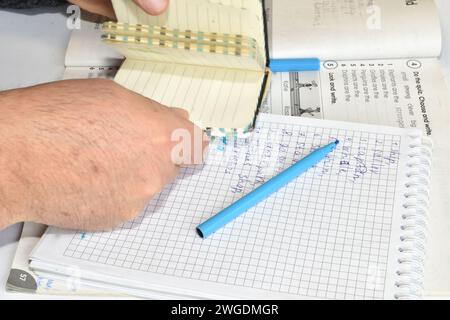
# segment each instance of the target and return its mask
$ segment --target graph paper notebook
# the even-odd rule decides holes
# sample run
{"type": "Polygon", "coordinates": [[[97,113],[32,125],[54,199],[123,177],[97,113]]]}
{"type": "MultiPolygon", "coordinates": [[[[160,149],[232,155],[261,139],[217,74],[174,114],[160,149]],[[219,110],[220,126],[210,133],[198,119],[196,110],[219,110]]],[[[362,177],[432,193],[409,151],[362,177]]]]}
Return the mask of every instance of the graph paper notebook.
{"type": "Polygon", "coordinates": [[[91,285],[146,297],[235,298],[275,299],[284,298],[375,299],[416,298],[421,296],[423,267],[426,237],[426,219],[431,151],[420,132],[394,128],[269,115],[260,115],[252,136],[225,146],[218,142],[212,144],[207,163],[201,167],[183,169],[179,179],[169,186],[152,201],[140,217],[111,232],[97,233],[75,232],[49,228],[31,257],[31,268],[41,274],[50,274],[91,285]],[[324,161],[204,241],[194,230],[198,224],[227,206],[316,148],[337,139],[341,142],[335,151],[324,161]]]}
{"type": "Polygon", "coordinates": [[[267,63],[264,14],[262,0],[172,0],[166,13],[161,16],[150,16],[146,14],[131,1],[112,0],[118,21],[104,23],[104,41],[114,46],[127,58],[114,80],[127,88],[168,106],[184,108],[189,111],[192,121],[204,129],[213,129],[212,133],[229,132],[245,132],[253,127],[255,116],[263,97],[267,80],[267,63]]]}

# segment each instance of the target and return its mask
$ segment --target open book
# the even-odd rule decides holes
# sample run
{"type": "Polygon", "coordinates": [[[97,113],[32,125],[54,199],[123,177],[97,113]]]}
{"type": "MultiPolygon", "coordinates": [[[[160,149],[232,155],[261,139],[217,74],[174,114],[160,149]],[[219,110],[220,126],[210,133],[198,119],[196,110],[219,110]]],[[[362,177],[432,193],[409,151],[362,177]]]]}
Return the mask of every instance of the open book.
{"type": "Polygon", "coordinates": [[[172,0],[169,9],[164,15],[155,17],[148,16],[131,1],[116,0],[112,2],[119,22],[109,22],[104,24],[105,35],[104,40],[122,52],[126,59],[115,79],[120,84],[134,91],[168,106],[184,108],[190,113],[191,120],[203,129],[211,129],[216,132],[247,132],[253,127],[256,115],[263,96],[268,74],[266,70],[267,62],[265,25],[263,5],[260,0],[247,0],[235,2],[214,0],[172,0]]]}
{"type": "Polygon", "coordinates": [[[212,146],[206,164],[197,168],[184,168],[179,179],[170,185],[151,202],[141,216],[110,232],[86,233],[49,228],[32,254],[30,266],[40,274],[125,293],[154,298],[233,298],[278,299],[311,298],[350,299],[396,299],[421,297],[422,287],[431,154],[428,144],[419,131],[367,125],[268,115],[260,115],[251,138],[237,140],[225,147],[217,140],[212,146]],[[240,198],[312,151],[337,139],[341,141],[337,149],[322,162],[270,197],[207,239],[200,238],[195,231],[198,224],[240,198]]]}

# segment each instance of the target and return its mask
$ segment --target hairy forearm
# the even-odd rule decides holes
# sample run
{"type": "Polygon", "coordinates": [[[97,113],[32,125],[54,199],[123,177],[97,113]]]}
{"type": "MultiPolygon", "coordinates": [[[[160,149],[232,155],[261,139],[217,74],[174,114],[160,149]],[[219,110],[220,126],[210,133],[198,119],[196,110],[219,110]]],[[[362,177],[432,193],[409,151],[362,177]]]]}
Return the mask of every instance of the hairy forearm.
{"type": "Polygon", "coordinates": [[[179,168],[172,158],[172,149],[176,142],[171,141],[172,132],[181,129],[188,132],[193,139],[196,131],[202,131],[189,121],[187,113],[181,110],[168,108],[130,91],[108,80],[91,79],[63,81],[0,93],[0,229],[18,221],[33,221],[71,229],[102,230],[137,216],[148,201],[176,176],[179,168]]]}
{"type": "Polygon", "coordinates": [[[0,92],[0,229],[10,224],[20,221],[24,219],[25,213],[28,209],[30,200],[28,197],[30,193],[27,186],[27,176],[28,172],[26,154],[26,137],[23,137],[20,129],[22,120],[20,115],[25,112],[20,104],[24,103],[20,97],[24,94],[27,89],[22,89],[4,92],[0,92]]]}
{"type": "MultiPolygon", "coordinates": [[[[76,197],[81,204],[85,201],[82,190],[83,186],[87,188],[90,180],[95,177],[82,177],[86,163],[77,157],[81,149],[86,149],[95,134],[94,130],[89,129],[89,114],[84,116],[78,112],[79,108],[72,103],[79,93],[76,88],[67,88],[64,82],[60,82],[27,88],[0,92],[0,193],[2,224],[6,225],[18,222],[31,220],[37,222],[50,221],[58,216],[67,214],[70,220],[76,221],[80,220],[77,208],[71,208],[70,199],[76,197]],[[84,179],[84,185],[79,182],[84,179]]],[[[99,161],[100,153],[91,157],[90,162],[99,161]]],[[[91,148],[99,149],[97,144],[91,148]]]]}
{"type": "MultiPolygon", "coordinates": [[[[70,82],[59,82],[0,93],[0,148],[1,152],[0,185],[0,199],[2,203],[2,220],[0,227],[21,221],[50,222],[57,225],[62,218],[74,224],[86,219],[80,217],[83,213],[89,215],[90,208],[83,208],[84,204],[94,202],[89,192],[101,177],[101,172],[113,170],[104,163],[103,159],[107,158],[114,162],[115,156],[106,154],[107,150],[114,148],[104,135],[107,131],[95,126],[101,121],[102,111],[90,107],[89,99],[96,94],[106,96],[109,92],[102,92],[100,88],[95,94],[85,90],[79,91],[83,86],[81,81],[79,86],[70,86],[70,82]],[[76,99],[83,105],[84,113],[74,101],[76,99]]],[[[104,126],[113,125],[113,121],[109,122],[104,126]]],[[[106,200],[103,207],[108,208],[106,200]]],[[[111,138],[113,133],[109,132],[111,138]]]]}
{"type": "Polygon", "coordinates": [[[12,167],[11,162],[11,157],[8,155],[3,155],[10,152],[3,146],[4,140],[0,138],[0,149],[2,153],[0,160],[2,168],[0,170],[0,230],[10,225],[24,220],[27,204],[29,199],[25,199],[27,194],[24,182],[25,178],[21,177],[21,173],[12,167]]]}

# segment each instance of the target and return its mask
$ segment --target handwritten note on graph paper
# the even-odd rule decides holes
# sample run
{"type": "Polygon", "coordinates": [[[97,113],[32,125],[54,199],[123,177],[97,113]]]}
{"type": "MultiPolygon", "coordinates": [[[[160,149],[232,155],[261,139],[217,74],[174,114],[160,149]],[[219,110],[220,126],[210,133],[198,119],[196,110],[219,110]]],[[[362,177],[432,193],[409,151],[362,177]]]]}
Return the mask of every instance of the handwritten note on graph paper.
{"type": "MultiPolygon", "coordinates": [[[[152,279],[157,282],[162,275],[176,279],[177,287],[185,284],[180,279],[236,286],[240,288],[236,293],[254,289],[268,290],[279,294],[331,298],[384,298],[390,238],[398,170],[402,145],[406,145],[404,131],[368,126],[261,115],[254,133],[247,141],[232,141],[224,149],[221,143],[212,144],[207,164],[202,167],[184,169],[179,179],[169,186],[150,203],[142,216],[112,232],[91,234],[77,233],[66,237],[63,256],[73,263],[74,259],[110,267],[130,270],[127,275],[142,279],[155,275],[152,279]],[[195,234],[195,226],[263,183],[278,172],[311,152],[336,139],[341,140],[338,148],[323,161],[283,189],[204,241],[195,234]]],[[[192,282],[184,286],[192,288],[192,282]]]]}

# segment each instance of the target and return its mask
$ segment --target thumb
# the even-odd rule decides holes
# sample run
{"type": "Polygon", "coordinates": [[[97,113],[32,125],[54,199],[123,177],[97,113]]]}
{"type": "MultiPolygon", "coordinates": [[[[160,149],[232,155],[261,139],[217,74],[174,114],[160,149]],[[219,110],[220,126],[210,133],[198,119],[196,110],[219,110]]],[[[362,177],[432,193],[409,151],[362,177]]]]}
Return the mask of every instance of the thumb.
{"type": "Polygon", "coordinates": [[[135,3],[139,6],[146,12],[151,15],[159,15],[166,11],[169,4],[169,0],[134,0],[135,3]]]}

